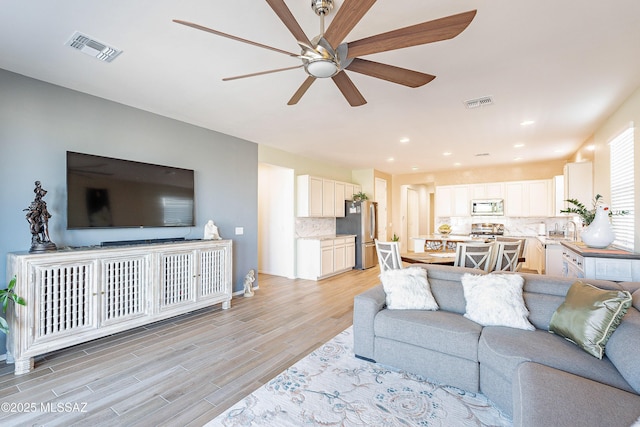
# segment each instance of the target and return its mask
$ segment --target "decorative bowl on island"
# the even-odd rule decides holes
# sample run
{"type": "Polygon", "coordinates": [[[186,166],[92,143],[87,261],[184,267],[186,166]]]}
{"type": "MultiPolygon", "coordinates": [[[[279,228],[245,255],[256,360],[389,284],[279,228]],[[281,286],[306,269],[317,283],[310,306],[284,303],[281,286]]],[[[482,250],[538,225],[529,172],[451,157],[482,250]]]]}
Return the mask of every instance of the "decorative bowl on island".
{"type": "Polygon", "coordinates": [[[450,225],[448,224],[443,224],[438,227],[438,232],[443,235],[448,235],[450,234],[452,230],[450,225]]]}

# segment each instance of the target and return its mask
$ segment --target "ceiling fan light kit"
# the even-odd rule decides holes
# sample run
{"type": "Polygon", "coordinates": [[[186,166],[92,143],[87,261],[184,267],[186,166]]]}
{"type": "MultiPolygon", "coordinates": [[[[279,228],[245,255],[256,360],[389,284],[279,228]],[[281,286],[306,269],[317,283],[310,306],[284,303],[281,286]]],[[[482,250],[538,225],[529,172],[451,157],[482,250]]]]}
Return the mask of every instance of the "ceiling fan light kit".
{"type": "Polygon", "coordinates": [[[310,41],[283,0],[265,0],[294,37],[301,49],[301,54],[297,55],[283,50],[227,34],[186,21],[174,20],[174,22],[200,30],[288,55],[302,60],[302,65],[258,72],[222,79],[225,81],[251,77],[303,67],[308,76],[287,104],[295,106],[316,79],[331,78],[351,106],[365,105],[366,101],[344,70],[355,72],[413,88],[419,87],[432,81],[435,76],[399,67],[362,59],[359,56],[400,49],[450,39],[456,36],[466,29],[476,15],[476,10],[466,12],[387,32],[351,42],[343,42],[345,38],[373,5],[377,0],[344,0],[326,32],[324,26],[324,18],[334,7],[334,0],[311,0],[311,6],[314,13],[320,17],[320,34],[310,41]]]}

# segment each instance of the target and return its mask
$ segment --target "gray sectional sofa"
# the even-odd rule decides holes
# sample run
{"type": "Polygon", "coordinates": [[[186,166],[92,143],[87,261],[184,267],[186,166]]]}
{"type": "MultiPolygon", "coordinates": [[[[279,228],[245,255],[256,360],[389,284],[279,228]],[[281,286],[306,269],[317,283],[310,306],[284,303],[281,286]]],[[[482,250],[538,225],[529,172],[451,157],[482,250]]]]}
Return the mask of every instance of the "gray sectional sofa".
{"type": "Polygon", "coordinates": [[[466,303],[461,279],[464,274],[486,274],[478,270],[436,265],[420,265],[426,269],[432,293],[440,307],[438,311],[416,310],[391,310],[386,307],[384,290],[381,283],[354,298],[354,350],[357,356],[414,373],[439,382],[486,395],[504,412],[512,417],[515,426],[631,426],[640,416],[640,283],[620,283],[582,279],[602,289],[630,291],[633,298],[632,305],[606,344],[604,357],[600,359],[589,354],[573,343],[548,331],[552,315],[561,304],[575,279],[522,273],[524,279],[523,296],[529,313],[528,320],[536,327],[533,331],[500,326],[482,326],[464,317],[466,303]]]}

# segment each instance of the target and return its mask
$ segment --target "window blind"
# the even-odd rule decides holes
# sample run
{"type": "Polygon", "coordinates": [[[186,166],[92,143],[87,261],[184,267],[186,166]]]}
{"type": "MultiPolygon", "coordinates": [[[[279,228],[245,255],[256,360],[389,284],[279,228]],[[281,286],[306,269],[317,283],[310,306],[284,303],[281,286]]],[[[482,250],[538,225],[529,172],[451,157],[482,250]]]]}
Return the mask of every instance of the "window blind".
{"type": "Polygon", "coordinates": [[[620,211],[628,211],[627,215],[614,215],[612,218],[612,224],[616,237],[613,244],[634,251],[634,215],[634,128],[632,124],[630,127],[614,138],[609,142],[610,150],[611,202],[610,208],[613,212],[620,211]]]}

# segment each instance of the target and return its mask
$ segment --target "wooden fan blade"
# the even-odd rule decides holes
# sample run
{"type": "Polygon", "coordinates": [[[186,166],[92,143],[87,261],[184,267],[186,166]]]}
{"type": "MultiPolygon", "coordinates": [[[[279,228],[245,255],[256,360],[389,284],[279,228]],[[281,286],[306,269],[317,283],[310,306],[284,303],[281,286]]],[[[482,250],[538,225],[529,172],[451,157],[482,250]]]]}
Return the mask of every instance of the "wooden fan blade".
{"type": "Polygon", "coordinates": [[[312,45],[308,38],[291,12],[284,2],[284,0],[266,0],[266,1],[280,19],[293,35],[296,40],[307,44],[308,45],[312,45]]]}
{"type": "Polygon", "coordinates": [[[325,33],[324,37],[329,43],[334,48],[338,46],[374,4],[377,0],[345,0],[333,19],[325,33]]]}
{"type": "Polygon", "coordinates": [[[249,44],[266,49],[274,51],[290,56],[294,57],[298,57],[299,55],[276,48],[252,41],[228,34],[197,24],[191,22],[180,20],[173,19],[173,22],[207,32],[237,41],[249,44]]]}
{"type": "Polygon", "coordinates": [[[236,76],[224,78],[221,80],[225,81],[229,81],[246,78],[263,75],[273,73],[290,70],[295,69],[301,68],[305,65],[299,65],[297,66],[289,67],[270,70],[252,73],[250,74],[236,76]]]}
{"type": "Polygon", "coordinates": [[[350,65],[346,69],[373,77],[381,79],[413,88],[422,86],[433,80],[436,76],[394,66],[358,58],[354,58],[350,65]]]}
{"type": "Polygon", "coordinates": [[[311,85],[316,79],[315,77],[309,76],[303,83],[288,102],[287,105],[293,105],[297,104],[302,97],[306,92],[311,85]]]}
{"type": "Polygon", "coordinates": [[[352,107],[359,106],[366,104],[366,101],[362,95],[358,90],[354,84],[344,71],[339,72],[339,73],[332,77],[333,80],[349,103],[352,107]]]}
{"type": "Polygon", "coordinates": [[[476,15],[476,10],[470,11],[438,19],[380,34],[352,42],[348,43],[348,57],[352,58],[386,51],[393,50],[440,41],[450,39],[458,35],[469,25],[476,15]]]}

